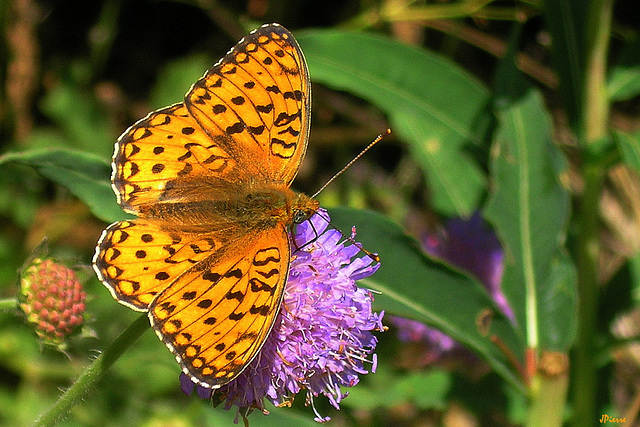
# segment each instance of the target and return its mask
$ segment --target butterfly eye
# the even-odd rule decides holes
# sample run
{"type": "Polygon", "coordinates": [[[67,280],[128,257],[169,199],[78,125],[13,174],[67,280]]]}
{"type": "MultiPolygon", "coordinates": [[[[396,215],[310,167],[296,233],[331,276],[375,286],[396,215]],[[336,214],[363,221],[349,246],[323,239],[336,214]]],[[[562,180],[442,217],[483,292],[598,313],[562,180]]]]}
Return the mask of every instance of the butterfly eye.
{"type": "Polygon", "coordinates": [[[293,217],[293,221],[295,224],[299,224],[303,222],[307,219],[308,216],[304,211],[297,209],[294,212],[293,217]]]}

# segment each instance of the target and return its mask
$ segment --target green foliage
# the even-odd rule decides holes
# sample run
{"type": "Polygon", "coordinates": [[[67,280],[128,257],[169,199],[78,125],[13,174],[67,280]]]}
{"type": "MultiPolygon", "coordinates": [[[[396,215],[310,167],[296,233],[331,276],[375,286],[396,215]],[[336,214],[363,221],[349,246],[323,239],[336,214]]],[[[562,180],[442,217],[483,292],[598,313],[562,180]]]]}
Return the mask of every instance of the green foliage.
{"type": "Polygon", "coordinates": [[[609,93],[610,100],[614,102],[631,100],[640,94],[640,64],[638,64],[637,59],[640,54],[640,38],[636,34],[625,46],[619,60],[611,68],[607,84],[609,93]]]}
{"type": "Polygon", "coordinates": [[[614,132],[614,137],[618,145],[624,163],[628,166],[639,172],[640,172],[640,131],[634,134],[630,134],[622,132],[614,132]]]}
{"type": "Polygon", "coordinates": [[[192,84],[204,74],[203,70],[207,70],[212,65],[212,59],[204,55],[197,55],[176,60],[170,63],[161,71],[150,95],[150,104],[151,108],[157,109],[180,102],[183,100],[185,94],[192,84]]]}
{"type": "MultiPolygon", "coordinates": [[[[479,330],[476,321],[488,307],[497,311],[494,302],[483,287],[474,279],[453,269],[440,261],[431,258],[422,251],[418,242],[404,233],[400,227],[382,216],[373,212],[333,208],[330,212],[333,224],[340,229],[347,230],[354,224],[358,224],[358,241],[362,242],[365,248],[376,248],[381,260],[381,266],[374,276],[361,280],[362,285],[379,292],[375,300],[377,307],[393,314],[418,320],[438,328],[483,355],[491,365],[516,387],[523,387],[508,365],[503,356],[490,340],[488,332],[479,330]]],[[[491,333],[498,335],[523,357],[524,344],[514,326],[504,316],[496,316],[491,323],[491,333]]]]}
{"type": "Polygon", "coordinates": [[[110,165],[103,160],[88,152],[80,152],[62,149],[48,149],[9,153],[0,157],[0,166],[6,163],[13,162],[33,167],[44,176],[60,185],[67,187],[74,195],[86,203],[96,217],[108,222],[124,218],[122,210],[117,206],[115,196],[109,183],[110,165]]]}
{"type": "Polygon", "coordinates": [[[522,334],[527,337],[529,347],[535,348],[539,347],[566,350],[571,346],[575,330],[574,320],[576,287],[575,272],[564,250],[564,244],[569,213],[569,190],[560,183],[561,175],[567,173],[564,159],[558,149],[551,144],[551,123],[543,108],[542,100],[538,93],[532,90],[515,99],[504,100],[498,112],[498,120],[491,167],[494,178],[494,187],[486,208],[487,216],[495,225],[509,255],[506,259],[503,282],[511,285],[503,287],[514,310],[518,324],[523,328],[522,334]],[[556,326],[561,323],[563,327],[558,331],[556,326]]]}
{"type": "Polygon", "coordinates": [[[350,393],[350,399],[345,400],[345,405],[362,409],[389,408],[408,402],[413,402],[420,409],[445,409],[447,405],[446,401],[447,395],[452,390],[452,378],[448,372],[437,370],[412,373],[399,377],[393,372],[388,372],[384,370],[378,370],[367,386],[354,388],[350,393]]]}
{"type": "MultiPolygon", "coordinates": [[[[468,378],[445,363],[437,368],[398,367],[405,344],[393,339],[394,329],[380,335],[379,372],[364,377],[336,411],[321,397],[314,400],[315,409],[336,419],[336,425],[376,426],[393,424],[399,408],[408,407],[434,424],[457,403],[488,424],[559,425],[567,420],[576,425],[596,424],[597,415],[623,416],[626,402],[610,392],[617,357],[608,344],[627,345],[611,332],[613,321],[640,304],[640,258],[638,251],[640,140],[636,102],[640,93],[640,33],[616,14],[616,49],[609,49],[613,0],[578,0],[501,2],[462,0],[445,5],[417,1],[362,11],[348,22],[378,24],[366,30],[329,28],[294,31],[307,59],[314,88],[314,123],[307,164],[301,169],[300,186],[320,186],[317,178],[339,163],[358,138],[345,138],[335,129],[346,128],[348,136],[359,132],[354,123],[363,123],[367,133],[375,134],[370,118],[385,116],[393,133],[332,184],[337,205],[350,199],[369,209],[331,208],[332,225],[346,233],[354,225],[364,249],[380,254],[381,268],[359,285],[374,292],[376,310],[392,315],[418,320],[451,336],[476,358],[464,365],[488,367],[492,374],[468,378]],[[492,292],[469,274],[425,253],[427,224],[480,212],[497,233],[505,253],[501,289],[516,318],[502,314],[492,292]],[[393,37],[391,29],[426,28],[417,23],[434,16],[473,17],[428,23],[439,31],[428,31],[425,43],[406,44],[393,37]],[[539,370],[542,357],[551,354],[568,361],[573,370],[545,376],[539,370]],[[498,45],[507,53],[494,63],[460,40],[484,47],[498,45]],[[534,71],[550,65],[559,86],[543,87],[534,71]],[[524,45],[543,57],[532,70],[517,52],[524,45]],[[603,298],[609,289],[628,289],[631,297],[603,298]],[[632,184],[607,187],[615,178],[622,169],[632,184]],[[538,44],[537,25],[553,39],[550,47],[538,44]],[[533,15],[542,17],[529,27],[521,23],[533,15]],[[491,19],[512,20],[493,28],[491,19]],[[621,114],[609,121],[619,102],[621,114]]],[[[16,310],[17,270],[41,235],[55,235],[53,249],[87,268],[104,224],[128,217],[117,204],[110,182],[110,158],[117,135],[150,110],[181,101],[186,91],[233,42],[210,28],[211,15],[230,25],[232,14],[173,2],[142,2],[145,13],[151,10],[163,19],[144,19],[136,6],[107,1],[103,11],[84,5],[97,22],[73,29],[83,36],[77,47],[59,29],[73,24],[61,8],[49,11],[32,42],[42,47],[32,92],[23,91],[30,110],[20,110],[10,73],[29,41],[17,47],[3,40],[12,55],[2,55],[0,103],[0,218],[0,372],[0,425],[29,425],[39,416],[63,417],[60,425],[227,425],[236,415],[180,393],[178,381],[179,368],[171,354],[148,328],[145,317],[117,304],[95,277],[86,282],[87,308],[96,337],[75,339],[67,356],[42,348],[16,310]],[[71,412],[47,412],[78,377],[82,379],[67,396],[71,412]],[[22,136],[17,130],[26,113],[34,125],[22,136]],[[68,216],[67,228],[57,229],[55,220],[68,216]],[[85,213],[76,214],[71,207],[82,204],[85,213]]],[[[251,425],[317,425],[300,395],[292,409],[270,408],[271,415],[251,414],[251,425]]],[[[615,7],[635,7],[630,0],[618,0],[615,7]]],[[[638,340],[638,330],[626,340],[638,340]]]]}
{"type": "Polygon", "coordinates": [[[449,216],[468,216],[476,209],[486,184],[486,179],[481,169],[465,151],[465,145],[480,145],[488,122],[487,107],[489,96],[487,89],[472,76],[449,60],[439,55],[379,36],[363,33],[315,30],[305,32],[297,38],[305,53],[313,79],[334,88],[347,91],[372,102],[389,116],[392,128],[409,146],[417,163],[424,172],[433,192],[433,204],[436,209],[449,216]]]}

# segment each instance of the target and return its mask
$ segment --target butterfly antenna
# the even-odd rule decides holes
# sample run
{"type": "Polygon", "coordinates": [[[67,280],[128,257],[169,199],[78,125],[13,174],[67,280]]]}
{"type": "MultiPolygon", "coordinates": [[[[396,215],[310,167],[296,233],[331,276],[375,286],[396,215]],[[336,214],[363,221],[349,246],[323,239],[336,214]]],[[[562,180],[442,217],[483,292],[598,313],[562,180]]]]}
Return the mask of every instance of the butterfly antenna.
{"type": "Polygon", "coordinates": [[[388,128],[385,132],[377,136],[375,140],[373,141],[356,156],[331,178],[315,193],[310,197],[315,199],[317,195],[322,191],[339,176],[343,173],[354,163],[361,157],[371,148],[381,140],[392,132],[388,128]]]}
{"type": "Polygon", "coordinates": [[[357,242],[355,239],[356,231],[356,227],[352,225],[351,234],[351,235],[347,237],[346,238],[373,261],[377,263],[380,262],[380,258],[378,254],[367,250],[363,247],[361,243],[357,242]]]}

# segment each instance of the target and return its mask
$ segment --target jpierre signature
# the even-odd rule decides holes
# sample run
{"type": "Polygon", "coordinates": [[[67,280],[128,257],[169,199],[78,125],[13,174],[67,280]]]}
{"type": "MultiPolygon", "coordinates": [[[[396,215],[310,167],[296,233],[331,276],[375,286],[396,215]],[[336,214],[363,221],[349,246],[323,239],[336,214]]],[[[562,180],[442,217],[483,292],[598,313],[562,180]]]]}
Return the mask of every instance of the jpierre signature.
{"type": "Polygon", "coordinates": [[[599,420],[600,423],[626,423],[626,417],[624,418],[615,418],[610,416],[606,414],[603,414],[599,420]]]}

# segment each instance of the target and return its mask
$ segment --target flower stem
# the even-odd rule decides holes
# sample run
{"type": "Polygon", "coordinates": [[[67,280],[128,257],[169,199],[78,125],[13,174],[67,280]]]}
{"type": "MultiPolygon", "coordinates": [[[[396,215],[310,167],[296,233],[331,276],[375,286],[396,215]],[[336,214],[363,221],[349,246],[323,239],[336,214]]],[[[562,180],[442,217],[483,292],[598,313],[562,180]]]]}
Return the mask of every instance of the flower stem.
{"type": "Polygon", "coordinates": [[[609,116],[609,101],[606,88],[606,61],[610,37],[613,0],[592,0],[589,11],[586,32],[588,38],[584,88],[585,97],[580,137],[585,160],[583,167],[584,190],[578,213],[578,255],[577,259],[579,295],[578,314],[578,334],[574,352],[572,383],[573,383],[573,410],[572,425],[578,426],[593,425],[597,418],[596,394],[597,388],[596,337],[599,294],[598,277],[598,264],[600,252],[599,229],[599,206],[606,175],[606,163],[602,160],[601,151],[608,134],[609,116]]]}
{"type": "Polygon", "coordinates": [[[585,167],[584,171],[585,193],[582,200],[579,222],[578,273],[579,293],[580,297],[578,307],[578,334],[574,354],[572,382],[573,382],[573,426],[593,425],[596,416],[595,401],[597,378],[596,350],[594,340],[596,330],[598,301],[599,297],[598,280],[598,258],[599,254],[598,229],[598,203],[601,189],[604,182],[604,174],[596,167],[585,167]]]}
{"type": "Polygon", "coordinates": [[[559,427],[563,425],[564,413],[569,378],[567,370],[559,375],[548,375],[543,372],[539,372],[533,380],[535,384],[536,393],[536,397],[533,401],[528,413],[527,427],[559,427]]]}
{"type": "Polygon", "coordinates": [[[115,339],[111,345],[104,350],[93,362],[63,394],[51,408],[37,419],[34,424],[36,426],[50,426],[55,424],[61,417],[65,416],[72,407],[84,397],[84,396],[102,376],[111,365],[121,356],[123,352],[135,342],[149,327],[147,315],[143,314],[115,339]]]}

